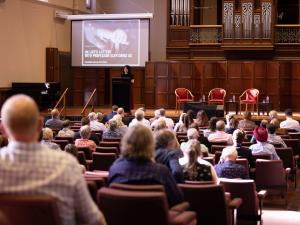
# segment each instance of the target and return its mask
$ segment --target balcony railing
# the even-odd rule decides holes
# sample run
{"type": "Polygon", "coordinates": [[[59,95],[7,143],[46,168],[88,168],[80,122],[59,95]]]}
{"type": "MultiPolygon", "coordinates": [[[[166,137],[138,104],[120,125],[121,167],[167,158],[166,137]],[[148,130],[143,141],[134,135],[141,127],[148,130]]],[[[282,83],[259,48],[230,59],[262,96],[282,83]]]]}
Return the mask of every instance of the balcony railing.
{"type": "Polygon", "coordinates": [[[278,45],[300,45],[300,24],[277,24],[279,25],[275,25],[274,35],[275,37],[275,44],[278,45]]]}
{"type": "Polygon", "coordinates": [[[221,45],[222,39],[222,25],[191,25],[190,28],[190,45],[221,45]]]}

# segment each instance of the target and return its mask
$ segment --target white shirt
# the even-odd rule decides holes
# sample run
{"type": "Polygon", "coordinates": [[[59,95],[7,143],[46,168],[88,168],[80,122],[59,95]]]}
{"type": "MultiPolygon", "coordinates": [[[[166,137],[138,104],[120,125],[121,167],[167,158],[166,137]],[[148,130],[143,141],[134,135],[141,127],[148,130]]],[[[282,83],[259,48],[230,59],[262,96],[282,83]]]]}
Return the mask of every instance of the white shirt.
{"type": "Polygon", "coordinates": [[[161,118],[164,119],[168,128],[168,129],[173,130],[174,126],[174,121],[172,119],[164,117],[160,117],[160,118],[156,120],[154,121],[153,122],[151,125],[152,128],[155,128],[156,127],[159,120],[161,118]]]}
{"type": "Polygon", "coordinates": [[[300,132],[300,126],[298,121],[288,117],[287,116],[286,120],[281,122],[280,124],[280,128],[291,129],[293,129],[299,132],[300,132]]]}
{"type": "Polygon", "coordinates": [[[106,127],[103,123],[101,123],[95,120],[91,121],[90,122],[90,127],[92,131],[99,131],[99,130],[103,131],[107,128],[106,127]]]}
{"type": "Polygon", "coordinates": [[[150,122],[146,119],[144,117],[142,121],[139,121],[135,118],[130,122],[129,127],[131,127],[135,125],[140,124],[144,125],[149,128],[152,128],[150,126],[150,122]]]}
{"type": "Polygon", "coordinates": [[[223,131],[217,131],[213,133],[211,133],[208,137],[208,141],[211,142],[227,142],[228,145],[231,145],[232,143],[232,135],[230,134],[228,134],[223,131]]]}
{"type": "Polygon", "coordinates": [[[261,142],[257,141],[257,144],[254,144],[249,147],[250,151],[251,150],[253,155],[270,154],[272,160],[278,160],[280,159],[276,152],[276,151],[273,145],[266,142],[261,142]]]}
{"type": "MultiPolygon", "coordinates": [[[[184,153],[188,153],[187,149],[188,145],[191,141],[191,140],[186,141],[188,142],[182,142],[180,146],[180,148],[184,153]]],[[[201,151],[203,153],[208,153],[208,148],[204,145],[200,143],[201,151]]]]}
{"type": "Polygon", "coordinates": [[[76,159],[72,156],[62,151],[54,151],[39,143],[30,144],[11,141],[8,146],[1,149],[0,154],[0,193],[38,194],[49,195],[57,199],[57,204],[63,225],[88,224],[96,224],[100,222],[102,225],[106,224],[103,214],[101,213],[88,192],[86,183],[83,177],[82,172],[76,159]]]}
{"type": "Polygon", "coordinates": [[[59,131],[57,136],[62,137],[74,137],[75,133],[74,131],[68,128],[63,128],[63,129],[59,131]]]}

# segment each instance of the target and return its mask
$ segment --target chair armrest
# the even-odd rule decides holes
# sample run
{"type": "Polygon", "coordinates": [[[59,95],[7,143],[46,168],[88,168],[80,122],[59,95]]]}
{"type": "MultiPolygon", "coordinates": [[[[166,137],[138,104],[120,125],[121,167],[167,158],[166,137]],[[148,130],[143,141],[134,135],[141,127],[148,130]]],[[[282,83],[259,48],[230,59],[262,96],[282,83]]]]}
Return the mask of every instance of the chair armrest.
{"type": "Polygon", "coordinates": [[[264,199],[267,195],[267,191],[266,190],[262,190],[257,193],[257,197],[260,199],[264,199]]]}
{"type": "Polygon", "coordinates": [[[225,192],[225,199],[228,204],[230,203],[231,199],[231,193],[229,192],[225,192]]]}
{"type": "Polygon", "coordinates": [[[291,171],[291,168],[286,168],[285,171],[287,177],[290,173],[291,171]]]}
{"type": "Polygon", "coordinates": [[[170,208],[170,210],[178,212],[182,212],[187,210],[190,206],[191,205],[187,202],[184,202],[180,203],[170,208]]]}
{"type": "Polygon", "coordinates": [[[233,209],[237,209],[242,203],[242,199],[240,198],[234,198],[228,205],[229,208],[233,209]]]}
{"type": "Polygon", "coordinates": [[[299,157],[299,155],[295,155],[293,156],[295,161],[298,161],[299,157]]]}
{"type": "Polygon", "coordinates": [[[172,225],[196,225],[197,223],[197,217],[196,212],[192,211],[186,211],[181,213],[177,213],[171,210],[170,212],[169,210],[169,224],[172,225]]]}

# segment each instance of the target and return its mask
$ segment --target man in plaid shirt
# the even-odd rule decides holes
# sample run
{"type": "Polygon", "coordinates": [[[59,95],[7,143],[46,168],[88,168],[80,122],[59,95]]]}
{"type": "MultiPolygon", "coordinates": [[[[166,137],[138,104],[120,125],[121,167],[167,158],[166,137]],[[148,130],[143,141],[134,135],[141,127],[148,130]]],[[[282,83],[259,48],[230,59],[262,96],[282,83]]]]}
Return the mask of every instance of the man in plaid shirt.
{"type": "Polygon", "coordinates": [[[0,154],[0,193],[4,194],[37,195],[49,195],[57,198],[57,204],[63,225],[73,225],[81,223],[106,225],[104,217],[90,197],[88,190],[79,165],[75,158],[61,151],[54,151],[43,145],[37,142],[43,123],[36,104],[30,97],[23,95],[17,95],[10,98],[4,103],[1,113],[3,129],[8,136],[10,141],[8,146],[1,149],[0,154]]]}

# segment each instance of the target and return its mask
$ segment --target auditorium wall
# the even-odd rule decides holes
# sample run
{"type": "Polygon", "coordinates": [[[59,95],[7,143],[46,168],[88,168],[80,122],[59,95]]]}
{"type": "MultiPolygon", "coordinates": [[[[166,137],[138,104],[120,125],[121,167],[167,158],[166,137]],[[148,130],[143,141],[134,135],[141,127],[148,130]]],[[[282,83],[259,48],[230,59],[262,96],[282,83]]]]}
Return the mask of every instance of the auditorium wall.
{"type": "Polygon", "coordinates": [[[54,18],[54,9],[60,9],[90,12],[85,9],[85,0],[79,0],[75,1],[71,0],[49,0],[45,2],[34,0],[8,0],[0,4],[0,25],[1,29],[0,42],[0,70],[1,72],[0,87],[10,87],[12,82],[45,82],[46,60],[45,61],[46,52],[46,47],[54,47],[59,49],[59,51],[70,51],[70,22],[63,20],[54,18]]]}

